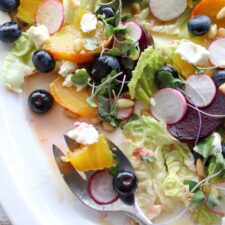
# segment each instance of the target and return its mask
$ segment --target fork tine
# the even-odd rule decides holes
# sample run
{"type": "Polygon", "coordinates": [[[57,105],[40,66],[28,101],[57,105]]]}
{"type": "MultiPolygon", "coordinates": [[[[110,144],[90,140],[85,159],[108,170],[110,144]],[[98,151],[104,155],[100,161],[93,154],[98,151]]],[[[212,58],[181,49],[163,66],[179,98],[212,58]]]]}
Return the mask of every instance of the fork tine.
{"type": "Polygon", "coordinates": [[[64,135],[64,139],[70,151],[72,151],[80,145],[75,141],[76,140],[71,139],[68,135],[64,135]]]}

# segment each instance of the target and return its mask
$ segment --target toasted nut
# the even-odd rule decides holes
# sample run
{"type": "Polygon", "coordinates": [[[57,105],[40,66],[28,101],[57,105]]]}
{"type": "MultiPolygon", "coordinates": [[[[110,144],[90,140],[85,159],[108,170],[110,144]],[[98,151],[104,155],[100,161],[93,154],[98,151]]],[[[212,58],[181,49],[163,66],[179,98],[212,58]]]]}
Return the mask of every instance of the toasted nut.
{"type": "Polygon", "coordinates": [[[129,108],[133,106],[134,106],[134,101],[127,99],[119,99],[117,102],[117,104],[118,108],[122,109],[123,108],[129,108]]]}
{"type": "Polygon", "coordinates": [[[72,1],[73,5],[74,8],[79,8],[80,6],[80,1],[77,0],[74,0],[72,1]]]}
{"type": "Polygon", "coordinates": [[[212,39],[213,38],[217,35],[217,25],[215,24],[213,25],[211,25],[210,29],[207,35],[208,37],[208,38],[212,39]]]}
{"type": "Polygon", "coordinates": [[[98,118],[93,118],[92,117],[91,122],[93,125],[97,125],[101,123],[101,120],[98,118]]]}
{"type": "Polygon", "coordinates": [[[200,159],[198,159],[196,163],[196,171],[198,176],[202,178],[205,176],[204,168],[203,161],[200,159]]]}
{"type": "Polygon", "coordinates": [[[145,116],[149,116],[150,114],[149,110],[146,109],[142,109],[140,113],[140,114],[145,116]]]}
{"type": "Polygon", "coordinates": [[[108,132],[112,132],[116,129],[109,123],[104,121],[103,124],[103,129],[108,132]]]}
{"type": "Polygon", "coordinates": [[[225,83],[223,84],[219,87],[219,89],[220,91],[225,94],[225,83]]]}
{"type": "Polygon", "coordinates": [[[204,193],[207,195],[209,195],[210,191],[210,187],[211,187],[209,183],[206,183],[203,188],[204,188],[204,193]]]}
{"type": "Polygon", "coordinates": [[[67,109],[64,109],[64,113],[67,117],[76,119],[77,117],[78,119],[79,115],[74,113],[67,109]]]}
{"type": "Polygon", "coordinates": [[[81,52],[82,48],[82,40],[78,38],[79,39],[75,39],[74,42],[74,46],[73,47],[74,51],[78,53],[81,52]]]}
{"type": "Polygon", "coordinates": [[[225,7],[223,7],[217,14],[216,16],[217,20],[221,20],[221,19],[225,18],[225,7]]]}
{"type": "Polygon", "coordinates": [[[141,12],[141,7],[139,3],[133,3],[131,6],[131,10],[133,15],[138,14],[141,12]]]}
{"type": "Polygon", "coordinates": [[[219,196],[219,192],[217,188],[211,186],[210,190],[210,194],[212,194],[216,196],[219,196]]]}
{"type": "Polygon", "coordinates": [[[225,29],[223,28],[219,28],[218,31],[218,35],[221,36],[225,36],[225,29]]]}

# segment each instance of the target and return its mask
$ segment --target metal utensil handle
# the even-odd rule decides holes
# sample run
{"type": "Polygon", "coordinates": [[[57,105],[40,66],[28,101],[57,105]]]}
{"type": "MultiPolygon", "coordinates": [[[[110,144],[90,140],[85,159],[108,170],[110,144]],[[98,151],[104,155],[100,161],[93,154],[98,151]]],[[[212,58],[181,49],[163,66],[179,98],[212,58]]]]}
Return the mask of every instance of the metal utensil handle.
{"type": "Polygon", "coordinates": [[[125,213],[126,214],[130,217],[134,219],[142,225],[153,225],[154,223],[149,220],[144,214],[137,204],[136,204],[132,206],[131,206],[128,208],[127,209],[125,213]]]}

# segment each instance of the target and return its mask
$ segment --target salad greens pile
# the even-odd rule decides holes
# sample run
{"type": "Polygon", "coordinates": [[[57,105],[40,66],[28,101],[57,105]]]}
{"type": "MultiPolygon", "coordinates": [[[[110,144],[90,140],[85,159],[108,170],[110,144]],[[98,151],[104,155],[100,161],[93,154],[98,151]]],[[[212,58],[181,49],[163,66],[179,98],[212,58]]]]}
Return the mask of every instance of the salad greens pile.
{"type": "Polygon", "coordinates": [[[12,49],[11,52],[8,52],[4,60],[2,70],[2,82],[10,89],[19,93],[23,92],[22,91],[22,85],[24,82],[24,78],[27,76],[31,75],[34,70],[35,69],[31,59],[33,53],[36,49],[34,44],[33,43],[26,34],[27,33],[23,33],[20,37],[14,44],[12,49]]]}

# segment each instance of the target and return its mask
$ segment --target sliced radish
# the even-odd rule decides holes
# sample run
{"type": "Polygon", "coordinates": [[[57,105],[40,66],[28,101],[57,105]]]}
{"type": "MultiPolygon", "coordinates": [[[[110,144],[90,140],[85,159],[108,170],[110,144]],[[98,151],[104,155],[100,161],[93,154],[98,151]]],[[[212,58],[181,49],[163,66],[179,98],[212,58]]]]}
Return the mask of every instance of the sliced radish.
{"type": "Polygon", "coordinates": [[[35,15],[37,25],[44,25],[48,28],[49,32],[51,35],[55,33],[60,30],[60,29],[63,25],[64,21],[64,10],[63,6],[59,0],[46,0],[42,2],[38,8],[35,15]]]}
{"type": "Polygon", "coordinates": [[[113,176],[108,173],[108,172],[104,170],[105,171],[99,171],[93,174],[90,178],[88,182],[88,192],[91,198],[98,204],[110,204],[116,201],[119,197],[118,193],[114,190],[113,185],[113,176]]]}
{"type": "Polygon", "coordinates": [[[122,120],[126,120],[130,118],[133,114],[135,109],[134,105],[133,107],[128,108],[124,109],[120,109],[118,110],[117,117],[122,120]]]}
{"type": "Polygon", "coordinates": [[[190,76],[186,81],[185,86],[185,92],[187,96],[187,98],[190,102],[191,103],[198,107],[205,107],[211,104],[215,97],[216,93],[216,87],[212,79],[207,75],[192,75],[194,76],[190,76]]]}
{"type": "Polygon", "coordinates": [[[137,42],[141,39],[142,35],[142,29],[137,23],[132,21],[127,21],[129,22],[125,22],[124,24],[127,28],[128,35],[136,42],[137,42]]]}
{"type": "Polygon", "coordinates": [[[212,64],[218,67],[225,67],[225,38],[221,38],[216,40],[211,43],[208,49],[210,53],[210,60],[212,64]]]}
{"type": "Polygon", "coordinates": [[[187,7],[187,0],[150,0],[149,3],[150,9],[153,15],[153,16],[162,21],[169,21],[174,19],[181,15],[185,10],[187,7]]]}
{"type": "Polygon", "coordinates": [[[162,120],[167,124],[169,125],[174,124],[178,122],[183,118],[186,113],[187,109],[187,104],[185,99],[183,95],[178,91],[174,89],[170,88],[166,88],[157,92],[151,101],[151,112],[154,117],[158,120],[162,120]]]}

